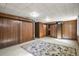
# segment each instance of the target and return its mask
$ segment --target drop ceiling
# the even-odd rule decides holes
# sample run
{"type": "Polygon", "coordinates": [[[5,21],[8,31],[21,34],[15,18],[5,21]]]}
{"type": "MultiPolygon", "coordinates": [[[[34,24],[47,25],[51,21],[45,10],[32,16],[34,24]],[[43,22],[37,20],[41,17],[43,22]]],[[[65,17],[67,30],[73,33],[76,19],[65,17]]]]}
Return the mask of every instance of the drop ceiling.
{"type": "Polygon", "coordinates": [[[60,21],[71,20],[75,18],[79,15],[79,4],[77,3],[0,3],[0,12],[2,12],[11,14],[24,17],[28,17],[31,18],[37,22],[47,22],[60,21]],[[39,17],[35,18],[31,17],[30,14],[32,12],[34,11],[39,13],[39,17]],[[46,17],[50,17],[50,20],[48,21],[45,20],[46,17]]]}

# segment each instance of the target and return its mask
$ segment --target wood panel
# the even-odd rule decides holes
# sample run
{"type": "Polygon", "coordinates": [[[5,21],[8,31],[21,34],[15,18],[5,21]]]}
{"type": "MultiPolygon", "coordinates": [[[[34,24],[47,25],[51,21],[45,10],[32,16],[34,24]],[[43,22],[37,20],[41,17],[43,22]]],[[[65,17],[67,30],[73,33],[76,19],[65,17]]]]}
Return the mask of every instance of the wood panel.
{"type": "Polygon", "coordinates": [[[57,36],[57,24],[54,24],[50,25],[50,36],[56,38],[57,36]]]}
{"type": "Polygon", "coordinates": [[[77,20],[72,20],[74,21],[67,21],[63,22],[62,29],[62,38],[72,39],[74,39],[72,40],[77,39],[77,20]]]}
{"type": "Polygon", "coordinates": [[[62,22],[58,22],[57,27],[57,38],[60,38],[61,40],[62,36],[62,22]]]}
{"type": "Polygon", "coordinates": [[[0,18],[0,30],[1,28],[0,33],[0,46],[1,44],[0,48],[8,46],[15,44],[19,43],[18,42],[19,36],[18,37],[19,31],[18,33],[19,28],[18,30],[18,25],[17,21],[11,20],[6,19],[8,18],[0,18]]]}
{"type": "Polygon", "coordinates": [[[37,37],[38,39],[39,35],[39,29],[40,31],[39,26],[39,22],[36,22],[35,25],[35,37],[37,37]]]}
{"type": "Polygon", "coordinates": [[[45,37],[46,35],[46,24],[42,24],[42,23],[38,26],[40,26],[39,30],[40,34],[40,37],[45,37]]]}
{"type": "Polygon", "coordinates": [[[50,27],[49,24],[46,24],[46,36],[49,36],[50,34],[50,29],[49,31],[50,27]]]}
{"type": "Polygon", "coordinates": [[[20,25],[20,42],[26,42],[32,40],[33,36],[33,23],[31,22],[21,22],[20,25]]]}
{"type": "Polygon", "coordinates": [[[40,38],[41,37],[45,37],[46,35],[46,24],[38,22],[36,22],[35,25],[35,37],[39,37],[40,38]]]}
{"type": "Polygon", "coordinates": [[[4,13],[0,12],[0,17],[7,18],[15,20],[23,21],[32,22],[34,20],[32,20],[27,17],[27,18],[14,15],[4,13]]]}
{"type": "Polygon", "coordinates": [[[6,47],[16,44],[23,43],[21,42],[26,42],[33,39],[34,37],[34,28],[32,27],[34,27],[33,23],[35,23],[31,20],[30,19],[21,17],[8,14],[2,13],[0,13],[0,48],[6,47]]]}

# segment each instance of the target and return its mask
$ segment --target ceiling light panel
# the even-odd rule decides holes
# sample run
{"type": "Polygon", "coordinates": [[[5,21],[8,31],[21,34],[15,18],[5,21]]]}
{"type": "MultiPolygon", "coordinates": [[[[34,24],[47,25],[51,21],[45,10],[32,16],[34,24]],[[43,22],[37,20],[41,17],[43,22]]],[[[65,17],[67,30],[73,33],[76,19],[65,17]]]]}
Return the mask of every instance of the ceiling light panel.
{"type": "Polygon", "coordinates": [[[39,13],[35,12],[31,12],[30,15],[30,16],[35,18],[39,16],[39,13]]]}

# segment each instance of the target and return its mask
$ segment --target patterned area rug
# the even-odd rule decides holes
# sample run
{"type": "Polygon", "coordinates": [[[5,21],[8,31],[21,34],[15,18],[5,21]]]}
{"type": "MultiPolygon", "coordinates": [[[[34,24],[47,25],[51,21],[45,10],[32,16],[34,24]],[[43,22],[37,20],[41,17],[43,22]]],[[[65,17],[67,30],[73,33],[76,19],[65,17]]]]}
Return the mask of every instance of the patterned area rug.
{"type": "Polygon", "coordinates": [[[27,51],[35,56],[76,56],[76,49],[74,48],[64,46],[51,43],[39,40],[37,40],[31,43],[29,43],[25,45],[21,46],[21,47],[27,51]]]}

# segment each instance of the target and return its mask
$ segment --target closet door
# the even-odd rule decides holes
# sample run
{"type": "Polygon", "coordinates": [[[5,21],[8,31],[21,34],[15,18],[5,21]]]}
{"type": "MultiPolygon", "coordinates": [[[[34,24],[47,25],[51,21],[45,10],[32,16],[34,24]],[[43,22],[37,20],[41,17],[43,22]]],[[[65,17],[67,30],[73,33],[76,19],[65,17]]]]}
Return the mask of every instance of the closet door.
{"type": "Polygon", "coordinates": [[[62,23],[58,23],[57,26],[57,38],[61,39],[62,37],[62,23]]]}
{"type": "Polygon", "coordinates": [[[23,43],[21,42],[26,42],[32,40],[33,36],[33,23],[31,22],[24,22],[24,21],[20,23],[20,42],[23,43]]]}
{"type": "Polygon", "coordinates": [[[62,32],[63,38],[70,39],[74,39],[72,40],[77,39],[77,21],[75,20],[72,21],[67,21],[63,22],[62,27],[62,32]]]}
{"type": "Polygon", "coordinates": [[[15,20],[10,19],[6,18],[0,18],[0,46],[1,44],[0,48],[6,47],[11,45],[19,43],[18,42],[19,36],[19,31],[18,33],[19,27],[18,29],[19,25],[18,22],[15,20]]]}
{"type": "Polygon", "coordinates": [[[45,37],[46,35],[46,24],[40,23],[39,26],[39,36],[41,37],[45,37]]]}
{"type": "Polygon", "coordinates": [[[2,47],[3,35],[3,21],[1,17],[0,19],[0,49],[2,47]]]}
{"type": "Polygon", "coordinates": [[[50,25],[50,36],[56,38],[57,36],[57,24],[52,24],[54,25],[50,25]]]}

